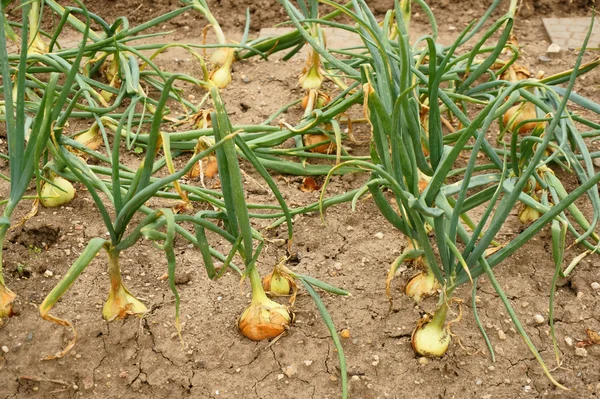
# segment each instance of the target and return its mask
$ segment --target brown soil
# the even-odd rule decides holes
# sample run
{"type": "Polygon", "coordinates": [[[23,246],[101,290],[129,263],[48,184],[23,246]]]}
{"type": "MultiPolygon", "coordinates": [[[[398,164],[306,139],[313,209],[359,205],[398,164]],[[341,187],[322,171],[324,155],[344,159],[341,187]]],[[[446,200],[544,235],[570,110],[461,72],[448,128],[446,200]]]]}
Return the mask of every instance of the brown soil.
{"type": "MultiPolygon", "coordinates": [[[[16,302],[17,315],[0,327],[0,346],[8,346],[8,353],[0,353],[0,398],[266,398],[340,398],[338,359],[330,336],[309,296],[301,289],[295,306],[296,322],[289,334],[273,344],[250,342],[236,332],[236,318],[249,303],[249,286],[231,272],[215,283],[206,277],[199,252],[180,240],[176,244],[184,344],[179,342],[174,325],[174,298],[165,281],[158,279],[167,271],[164,256],[145,241],[122,254],[122,266],[128,286],[151,310],[145,318],[105,323],[100,312],[108,289],[105,254],[97,257],[53,310],[54,315],[74,321],[79,335],[77,346],[63,359],[42,362],[41,357],[57,352],[72,338],[68,331],[41,319],[36,308],[67,270],[91,238],[105,235],[105,228],[84,187],[78,187],[78,197],[68,206],[57,209],[43,209],[23,227],[13,230],[6,243],[4,265],[8,284],[19,296],[16,302]]],[[[587,347],[587,357],[578,357],[564,339],[571,338],[574,343],[586,339],[586,329],[600,330],[600,296],[589,285],[600,280],[597,256],[585,258],[568,280],[560,281],[556,299],[556,329],[562,364],[557,369],[547,322],[535,325],[534,314],[548,315],[548,298],[553,267],[550,249],[550,232],[546,229],[494,270],[524,326],[557,380],[572,389],[566,393],[553,387],[515,330],[506,311],[487,278],[479,278],[477,304],[483,324],[497,353],[497,361],[493,364],[473,318],[470,286],[464,286],[455,296],[464,300],[462,319],[451,327],[455,337],[445,358],[425,361],[416,358],[410,346],[410,333],[419,317],[435,306],[432,298],[417,306],[399,291],[415,271],[410,268],[401,272],[393,283],[394,306],[391,312],[384,293],[388,267],[406,245],[405,239],[385,221],[369,199],[360,201],[353,213],[348,204],[328,209],[324,225],[316,213],[295,218],[293,249],[300,259],[293,269],[351,291],[351,298],[322,295],[338,329],[348,328],[351,337],[342,340],[350,375],[350,398],[459,398],[600,397],[600,346],[587,347]]],[[[286,103],[301,96],[295,85],[303,59],[287,62],[246,61],[235,65],[234,83],[223,92],[234,123],[256,123],[286,103]]],[[[529,3],[538,11],[517,22],[516,33],[524,47],[524,61],[535,71],[557,72],[571,67],[576,53],[570,51],[546,64],[538,60],[548,45],[539,15],[561,15],[566,6],[549,7],[558,2],[536,1],[529,3]]],[[[275,1],[222,1],[212,4],[214,12],[232,35],[239,35],[246,5],[251,7],[254,29],[281,21],[283,14],[275,1]]],[[[489,2],[464,1],[456,3],[440,0],[433,2],[443,42],[449,42],[469,20],[480,15],[489,2]]],[[[85,4],[106,19],[128,14],[133,25],[177,7],[177,1],[119,2],[96,0],[85,4]]],[[[269,241],[258,266],[265,275],[285,252],[280,239],[286,235],[283,227],[266,231],[267,221],[256,221],[255,225],[269,241]]],[[[319,194],[299,191],[301,177],[275,176],[289,204],[300,205],[315,202],[319,194]]],[[[205,22],[191,12],[170,26],[181,41],[200,36],[205,22]]],[[[246,183],[250,203],[274,201],[246,164],[246,183]]],[[[330,195],[355,188],[366,180],[365,174],[334,177],[328,191],[330,195]]],[[[174,50],[159,61],[164,68],[197,71],[199,67],[174,50]]],[[[583,78],[578,88],[580,93],[599,102],[600,73],[595,72],[583,78]]],[[[499,241],[507,242],[524,227],[511,220],[499,241]]],[[[422,12],[413,25],[415,38],[428,30],[422,12]]],[[[390,1],[373,1],[373,8],[381,13],[390,1]]],[[[284,116],[290,121],[297,121],[301,111],[295,109],[284,116]]],[[[577,246],[567,251],[567,262],[583,250],[577,246]]],[[[586,14],[585,8],[571,7],[571,15],[586,14]]],[[[134,154],[128,154],[128,162],[140,162],[134,154]]],[[[25,214],[29,205],[23,204],[18,213],[25,214]]],[[[4,198],[8,188],[0,186],[4,198]]],[[[364,145],[354,151],[368,151],[364,145]]]]}

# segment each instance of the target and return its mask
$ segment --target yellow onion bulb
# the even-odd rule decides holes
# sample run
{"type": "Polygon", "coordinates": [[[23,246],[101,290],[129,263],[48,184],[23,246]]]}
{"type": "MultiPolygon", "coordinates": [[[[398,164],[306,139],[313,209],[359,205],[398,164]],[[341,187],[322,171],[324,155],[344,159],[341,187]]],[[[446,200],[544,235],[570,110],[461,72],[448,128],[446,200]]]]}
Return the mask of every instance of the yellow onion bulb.
{"type": "Polygon", "coordinates": [[[84,145],[90,149],[94,151],[98,149],[103,143],[103,138],[99,131],[98,125],[94,125],[92,128],[85,132],[76,136],[74,140],[84,145]]]}
{"type": "Polygon", "coordinates": [[[519,219],[521,223],[526,224],[530,223],[540,218],[541,214],[540,212],[532,207],[525,205],[521,210],[519,213],[519,219]]]}
{"type": "Polygon", "coordinates": [[[427,321],[421,323],[416,327],[411,336],[411,342],[413,350],[419,355],[429,357],[442,357],[446,352],[451,341],[451,336],[447,328],[432,321],[427,321]]]}
{"type": "Polygon", "coordinates": [[[51,208],[60,206],[69,203],[74,197],[76,192],[72,184],[67,180],[61,177],[56,176],[51,180],[53,184],[43,181],[40,192],[40,201],[44,207],[51,208]]]}
{"type": "Polygon", "coordinates": [[[325,154],[330,154],[334,152],[336,148],[336,144],[332,141],[331,141],[330,137],[324,134],[304,134],[303,137],[303,141],[306,146],[311,146],[323,142],[323,144],[319,145],[308,150],[308,151],[313,152],[325,154]]]}
{"type": "Polygon", "coordinates": [[[231,69],[234,59],[234,50],[230,48],[231,49],[222,49],[226,51],[226,56],[225,60],[222,64],[218,64],[219,68],[215,69],[210,75],[210,79],[216,86],[220,88],[224,88],[230,84],[232,80],[231,69]]]}
{"type": "Polygon", "coordinates": [[[211,54],[210,59],[211,63],[215,64],[220,66],[225,64],[227,62],[229,49],[231,48],[218,48],[211,54]]]}
{"type": "Polygon", "coordinates": [[[105,320],[110,321],[117,319],[122,319],[130,315],[144,315],[148,310],[144,304],[129,292],[123,284],[119,284],[115,289],[111,283],[111,288],[109,292],[109,296],[103,307],[103,316],[105,320]]]}
{"type": "Polygon", "coordinates": [[[313,65],[301,75],[298,82],[301,87],[306,90],[316,89],[320,88],[324,80],[324,76],[319,66],[317,65],[313,65]]]}
{"type": "MultiPolygon", "coordinates": [[[[537,117],[535,104],[526,101],[525,105],[517,104],[507,110],[503,117],[503,122],[505,126],[507,126],[510,131],[512,131],[522,122],[526,120],[533,119],[537,117]]],[[[539,122],[531,121],[520,126],[517,133],[520,134],[527,134],[535,129],[539,122]]]]}
{"type": "Polygon", "coordinates": [[[10,317],[13,315],[13,303],[16,297],[16,295],[9,289],[4,284],[0,283],[0,326],[2,323],[2,319],[10,317]]]}
{"type": "Polygon", "coordinates": [[[243,313],[238,322],[238,330],[247,338],[254,341],[270,340],[275,338],[282,334],[291,323],[293,317],[287,307],[269,299],[263,295],[262,297],[253,299],[249,307],[243,313]]]}
{"type": "Polygon", "coordinates": [[[262,280],[263,289],[266,291],[278,295],[288,295],[292,292],[293,281],[289,275],[280,273],[276,266],[276,268],[262,280]]]}
{"type": "Polygon", "coordinates": [[[429,296],[434,293],[438,286],[438,283],[433,274],[425,272],[420,272],[420,273],[412,277],[406,285],[405,290],[406,295],[413,299],[415,302],[419,303],[422,298],[429,296]]]}

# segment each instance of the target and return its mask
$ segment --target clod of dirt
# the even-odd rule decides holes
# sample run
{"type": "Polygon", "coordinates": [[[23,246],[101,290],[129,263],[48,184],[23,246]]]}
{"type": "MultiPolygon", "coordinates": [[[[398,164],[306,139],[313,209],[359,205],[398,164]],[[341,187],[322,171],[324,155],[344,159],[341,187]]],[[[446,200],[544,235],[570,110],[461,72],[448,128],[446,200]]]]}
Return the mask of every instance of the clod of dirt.
{"type": "Polygon", "coordinates": [[[60,228],[57,226],[50,226],[46,224],[42,224],[37,226],[20,227],[9,240],[12,243],[18,243],[28,248],[41,249],[48,249],[49,247],[57,242],[60,234],[60,228]]]}

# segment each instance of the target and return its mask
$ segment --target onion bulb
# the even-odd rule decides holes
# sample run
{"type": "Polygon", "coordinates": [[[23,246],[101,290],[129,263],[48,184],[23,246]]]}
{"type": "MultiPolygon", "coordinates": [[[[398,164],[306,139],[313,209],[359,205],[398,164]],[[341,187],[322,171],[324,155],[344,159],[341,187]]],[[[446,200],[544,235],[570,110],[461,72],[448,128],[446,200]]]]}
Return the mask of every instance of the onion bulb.
{"type": "Polygon", "coordinates": [[[528,224],[540,218],[541,214],[540,212],[532,207],[525,205],[524,205],[520,211],[519,214],[519,218],[520,222],[524,224],[528,224]]]}
{"type": "Polygon", "coordinates": [[[90,129],[76,136],[74,140],[84,145],[93,151],[97,150],[103,143],[103,138],[99,130],[99,125],[95,123],[90,129]]]}
{"type": "Polygon", "coordinates": [[[428,315],[420,321],[411,336],[411,342],[413,350],[419,355],[430,357],[442,357],[446,352],[451,341],[451,337],[449,331],[444,325],[445,318],[448,306],[444,304],[436,310],[432,319],[428,315]]]}
{"type": "Polygon", "coordinates": [[[424,272],[420,272],[409,280],[405,288],[405,294],[411,298],[416,302],[419,303],[422,298],[432,295],[435,292],[439,285],[433,273],[424,272]]]}
{"type": "Polygon", "coordinates": [[[111,321],[117,318],[122,319],[130,315],[141,315],[147,312],[146,306],[128,291],[128,290],[123,284],[119,264],[119,259],[118,254],[113,254],[109,252],[109,265],[110,287],[108,298],[103,307],[103,316],[106,321],[111,321]]]}
{"type": "Polygon", "coordinates": [[[111,288],[109,292],[109,296],[103,307],[103,316],[107,321],[111,321],[117,318],[122,319],[130,315],[140,315],[146,313],[147,309],[145,305],[131,294],[121,282],[116,288],[111,283],[111,288]]]}
{"type": "Polygon", "coordinates": [[[306,66],[304,67],[302,75],[299,78],[298,83],[303,89],[308,90],[315,89],[319,89],[324,81],[324,77],[322,69],[320,66],[320,58],[319,54],[315,51],[311,49],[309,55],[306,66]]]}
{"type": "Polygon", "coordinates": [[[10,289],[0,282],[0,326],[2,323],[2,319],[10,317],[13,315],[13,303],[16,297],[16,295],[10,289]]]}
{"type": "Polygon", "coordinates": [[[281,264],[279,264],[274,267],[274,270],[263,279],[262,284],[264,290],[275,295],[290,295],[292,291],[296,289],[296,285],[292,277],[281,269],[281,264]]]}
{"type": "Polygon", "coordinates": [[[242,314],[238,321],[238,328],[242,335],[254,341],[259,341],[269,339],[273,339],[284,333],[292,321],[292,315],[287,306],[282,305],[269,299],[264,292],[258,272],[255,267],[249,272],[252,289],[252,301],[250,305],[242,314]]]}
{"type": "Polygon", "coordinates": [[[303,137],[303,141],[305,146],[311,146],[320,143],[324,143],[310,149],[307,151],[325,154],[330,154],[334,152],[336,148],[335,142],[331,141],[330,137],[324,134],[304,134],[303,137]]]}
{"type": "MultiPolygon", "coordinates": [[[[505,126],[507,126],[510,131],[512,131],[523,121],[537,118],[536,107],[532,102],[527,102],[524,104],[518,104],[508,109],[508,110],[503,116],[503,122],[505,126]]],[[[518,134],[527,134],[535,129],[539,122],[534,121],[528,122],[520,126],[518,130],[518,134]]]]}
{"type": "Polygon", "coordinates": [[[210,80],[219,88],[224,88],[230,84],[232,80],[231,69],[234,59],[234,49],[230,48],[226,50],[227,55],[224,63],[220,65],[217,69],[212,72],[210,76],[210,80]]]}
{"type": "Polygon", "coordinates": [[[53,183],[44,182],[42,183],[40,193],[40,201],[44,207],[51,208],[60,206],[68,203],[75,197],[75,190],[72,184],[67,180],[61,177],[56,176],[49,180],[53,183]]]}

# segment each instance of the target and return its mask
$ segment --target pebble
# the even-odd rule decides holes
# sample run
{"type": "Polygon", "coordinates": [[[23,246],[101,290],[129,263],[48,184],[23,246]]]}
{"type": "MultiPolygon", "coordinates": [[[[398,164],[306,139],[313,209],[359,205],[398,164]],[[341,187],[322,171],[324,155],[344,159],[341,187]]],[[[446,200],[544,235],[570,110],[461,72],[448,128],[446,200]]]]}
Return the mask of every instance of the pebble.
{"type": "Polygon", "coordinates": [[[306,360],[302,363],[304,363],[306,367],[308,367],[314,362],[311,360],[306,360]]]}
{"type": "Polygon", "coordinates": [[[9,348],[8,347],[4,345],[4,346],[1,347],[2,352],[7,353],[9,352],[9,348]]]}
{"type": "Polygon", "coordinates": [[[284,378],[284,374],[278,374],[277,379],[280,380],[284,378]]]}
{"type": "Polygon", "coordinates": [[[575,355],[581,357],[587,357],[588,353],[586,349],[581,347],[577,347],[576,349],[575,347],[575,355]]]}
{"type": "Polygon", "coordinates": [[[418,360],[421,365],[425,365],[429,363],[429,362],[428,358],[424,357],[420,357],[422,358],[418,358],[420,359],[418,360]]]}
{"type": "Polygon", "coordinates": [[[475,384],[479,386],[480,385],[482,385],[482,381],[481,379],[477,379],[475,382],[475,384]]]}
{"type": "Polygon", "coordinates": [[[379,239],[383,239],[384,235],[382,232],[379,232],[374,235],[374,236],[379,239]]]}
{"type": "Polygon", "coordinates": [[[283,373],[289,378],[296,374],[297,372],[297,367],[293,364],[288,366],[287,366],[282,369],[283,373]]]}
{"type": "Polygon", "coordinates": [[[549,62],[552,60],[549,57],[545,56],[541,55],[543,56],[539,56],[538,59],[542,62],[549,62]]]}
{"type": "Polygon", "coordinates": [[[334,265],[334,269],[339,270],[337,271],[342,270],[342,263],[340,262],[336,262],[334,265]]]}
{"type": "Polygon", "coordinates": [[[357,375],[355,375],[351,377],[351,381],[360,381],[360,377],[357,375]]]}
{"type": "Polygon", "coordinates": [[[379,364],[380,360],[378,355],[374,355],[373,357],[374,361],[372,362],[372,366],[377,366],[379,364]]]}
{"type": "Polygon", "coordinates": [[[572,338],[567,336],[567,337],[564,338],[565,343],[570,347],[574,346],[573,345],[573,340],[572,338]]]}
{"type": "Polygon", "coordinates": [[[525,301],[526,302],[522,302],[521,305],[522,308],[525,308],[529,306],[529,303],[525,301]]]}
{"type": "Polygon", "coordinates": [[[501,340],[506,340],[506,335],[503,330],[499,330],[498,333],[498,338],[501,340]]]}
{"type": "Polygon", "coordinates": [[[561,51],[561,47],[555,43],[553,43],[549,45],[547,49],[547,53],[550,54],[554,55],[559,53],[561,51]]]}
{"type": "Polygon", "coordinates": [[[536,314],[533,319],[535,323],[536,324],[538,325],[544,323],[545,320],[543,316],[539,314],[536,314]]]}
{"type": "Polygon", "coordinates": [[[251,81],[249,77],[245,75],[242,75],[241,78],[244,83],[250,83],[251,81]]]}
{"type": "Polygon", "coordinates": [[[46,270],[43,275],[44,275],[44,277],[48,278],[53,276],[53,272],[49,270],[46,270]]]}
{"type": "Polygon", "coordinates": [[[591,288],[595,290],[600,290],[600,283],[596,282],[592,282],[591,284],[591,288]]]}
{"type": "Polygon", "coordinates": [[[349,338],[350,336],[350,330],[348,329],[343,329],[342,331],[341,329],[340,336],[343,338],[349,338]]]}

